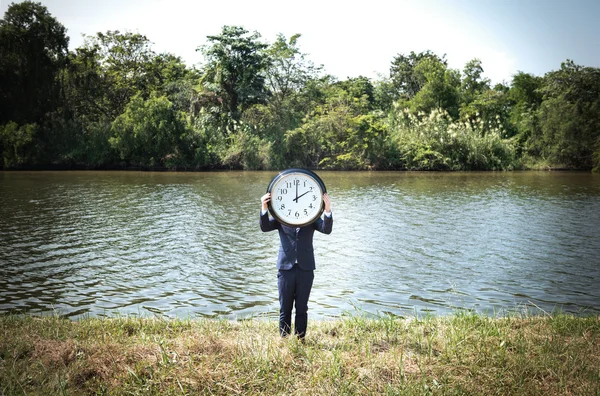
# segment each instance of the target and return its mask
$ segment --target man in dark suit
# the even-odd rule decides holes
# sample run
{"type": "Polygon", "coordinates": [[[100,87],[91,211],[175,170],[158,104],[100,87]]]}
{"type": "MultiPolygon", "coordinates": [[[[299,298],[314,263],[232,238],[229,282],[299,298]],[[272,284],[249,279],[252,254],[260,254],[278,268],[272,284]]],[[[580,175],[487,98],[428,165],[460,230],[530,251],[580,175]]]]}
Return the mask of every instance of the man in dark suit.
{"type": "Polygon", "coordinates": [[[277,263],[278,275],[278,286],[280,307],[279,328],[281,336],[286,336],[290,333],[291,325],[291,312],[295,304],[295,323],[294,332],[301,340],[306,335],[308,302],[314,276],[315,262],[313,244],[313,237],[315,230],[329,235],[332,230],[333,220],[331,210],[331,201],[327,194],[323,195],[324,209],[324,218],[319,218],[307,226],[296,228],[283,225],[268,215],[268,203],[271,198],[271,194],[267,193],[261,199],[260,227],[263,232],[278,230],[280,239],[280,246],[277,263]]]}

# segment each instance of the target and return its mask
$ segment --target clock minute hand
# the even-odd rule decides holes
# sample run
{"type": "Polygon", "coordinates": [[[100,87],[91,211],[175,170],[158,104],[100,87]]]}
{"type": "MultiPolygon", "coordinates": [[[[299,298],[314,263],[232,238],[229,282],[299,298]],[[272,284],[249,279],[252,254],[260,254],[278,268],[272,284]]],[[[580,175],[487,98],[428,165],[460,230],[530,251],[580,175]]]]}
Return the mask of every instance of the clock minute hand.
{"type": "Polygon", "coordinates": [[[298,202],[298,199],[303,196],[309,193],[311,191],[309,190],[307,191],[296,198],[295,201],[298,202]]]}

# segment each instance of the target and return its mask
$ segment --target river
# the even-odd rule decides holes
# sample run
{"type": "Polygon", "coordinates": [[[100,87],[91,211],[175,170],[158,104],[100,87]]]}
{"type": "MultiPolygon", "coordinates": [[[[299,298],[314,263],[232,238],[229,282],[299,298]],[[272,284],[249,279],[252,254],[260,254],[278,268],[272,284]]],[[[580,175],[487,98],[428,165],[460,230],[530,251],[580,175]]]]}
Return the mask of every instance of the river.
{"type": "MultiPolygon", "coordinates": [[[[574,172],[504,172],[444,173],[396,172],[319,172],[332,199],[334,224],[332,235],[315,234],[316,273],[309,305],[309,318],[329,319],[347,315],[443,315],[465,309],[494,316],[527,311],[543,314],[559,310],[579,314],[600,314],[600,175],[574,172]]],[[[234,172],[178,173],[77,171],[73,172],[0,172],[0,312],[56,313],[75,319],[90,316],[138,315],[143,316],[243,318],[277,318],[278,312],[275,264],[279,240],[276,232],[261,233],[258,222],[260,200],[275,172],[234,172]]]]}

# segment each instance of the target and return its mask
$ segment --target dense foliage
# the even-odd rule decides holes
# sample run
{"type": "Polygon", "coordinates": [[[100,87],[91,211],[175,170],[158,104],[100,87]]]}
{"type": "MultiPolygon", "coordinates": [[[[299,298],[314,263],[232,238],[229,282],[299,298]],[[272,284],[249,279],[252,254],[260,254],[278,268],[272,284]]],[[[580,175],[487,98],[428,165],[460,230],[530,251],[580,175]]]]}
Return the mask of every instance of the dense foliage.
{"type": "Polygon", "coordinates": [[[360,77],[341,81],[323,73],[299,48],[300,35],[278,36],[273,44],[262,41],[260,34],[237,26],[224,26],[219,34],[207,38],[206,44],[198,48],[206,60],[200,69],[187,66],[178,56],[155,53],[148,38],[140,34],[110,31],[87,37],[83,45],[69,53],[67,31],[42,4],[28,1],[10,5],[0,24],[0,169],[42,168],[237,169],[278,169],[292,166],[331,169],[493,170],[559,167],[600,170],[600,69],[577,65],[568,60],[558,69],[540,77],[519,71],[509,84],[491,85],[478,58],[467,63],[462,71],[449,68],[445,58],[429,51],[398,55],[391,60],[389,75],[376,80],[360,77]]]}

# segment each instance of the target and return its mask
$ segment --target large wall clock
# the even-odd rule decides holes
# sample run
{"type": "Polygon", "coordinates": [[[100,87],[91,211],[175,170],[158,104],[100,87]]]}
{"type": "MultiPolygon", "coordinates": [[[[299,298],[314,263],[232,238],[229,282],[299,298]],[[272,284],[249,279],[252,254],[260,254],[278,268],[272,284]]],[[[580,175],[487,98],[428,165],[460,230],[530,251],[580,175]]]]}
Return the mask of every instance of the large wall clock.
{"type": "Polygon", "coordinates": [[[271,195],[271,199],[268,204],[270,212],[274,218],[283,224],[293,227],[301,227],[310,224],[320,217],[324,209],[323,195],[326,191],[325,185],[319,176],[311,170],[294,168],[282,171],[272,179],[267,190],[271,195]]]}

